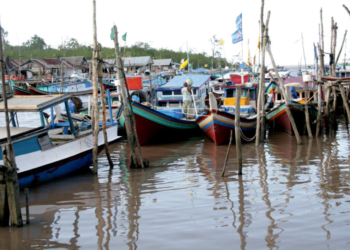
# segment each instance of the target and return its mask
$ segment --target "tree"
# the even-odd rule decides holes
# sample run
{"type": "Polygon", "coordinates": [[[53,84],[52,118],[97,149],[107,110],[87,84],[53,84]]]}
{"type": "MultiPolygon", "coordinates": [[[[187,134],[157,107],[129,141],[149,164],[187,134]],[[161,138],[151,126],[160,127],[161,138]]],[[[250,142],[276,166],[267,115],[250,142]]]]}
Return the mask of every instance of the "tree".
{"type": "Polygon", "coordinates": [[[23,42],[23,46],[30,47],[32,49],[41,49],[39,50],[45,49],[47,45],[44,40],[44,39],[36,35],[35,34],[32,38],[24,43],[23,42]]]}
{"type": "Polygon", "coordinates": [[[8,34],[9,33],[2,28],[4,27],[1,27],[1,32],[3,40],[3,44],[5,45],[9,45],[9,43],[7,39],[8,34]]]}
{"type": "Polygon", "coordinates": [[[211,69],[213,69],[213,62],[215,54],[218,51],[215,51],[215,47],[219,45],[219,39],[216,38],[216,35],[214,35],[209,41],[211,42],[212,48],[212,62],[211,69]]]}

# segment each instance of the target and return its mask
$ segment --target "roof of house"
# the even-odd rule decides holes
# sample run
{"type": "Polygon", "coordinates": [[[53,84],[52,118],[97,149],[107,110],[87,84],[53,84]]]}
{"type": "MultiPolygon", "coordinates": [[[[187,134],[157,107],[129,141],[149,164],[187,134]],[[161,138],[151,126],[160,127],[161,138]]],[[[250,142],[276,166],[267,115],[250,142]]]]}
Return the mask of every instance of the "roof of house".
{"type": "Polygon", "coordinates": [[[62,61],[57,58],[51,58],[47,59],[33,59],[29,60],[22,64],[23,66],[26,65],[28,66],[25,68],[33,68],[33,64],[37,64],[40,67],[48,69],[57,68],[61,68],[61,62],[63,62],[64,68],[69,69],[73,68],[77,68],[80,66],[75,66],[67,61],[66,60],[62,60],[62,61]]]}
{"type": "Polygon", "coordinates": [[[82,64],[87,63],[87,61],[84,56],[74,56],[72,57],[62,57],[62,59],[64,59],[73,65],[77,66],[81,66],[82,64]]]}
{"type": "Polygon", "coordinates": [[[144,56],[140,57],[125,57],[125,61],[123,56],[122,60],[124,60],[124,67],[127,66],[146,66],[154,63],[151,57],[149,56],[144,56]]]}
{"type": "Polygon", "coordinates": [[[153,66],[169,66],[175,63],[173,61],[172,59],[155,59],[154,58],[153,63],[154,61],[153,66]]]}

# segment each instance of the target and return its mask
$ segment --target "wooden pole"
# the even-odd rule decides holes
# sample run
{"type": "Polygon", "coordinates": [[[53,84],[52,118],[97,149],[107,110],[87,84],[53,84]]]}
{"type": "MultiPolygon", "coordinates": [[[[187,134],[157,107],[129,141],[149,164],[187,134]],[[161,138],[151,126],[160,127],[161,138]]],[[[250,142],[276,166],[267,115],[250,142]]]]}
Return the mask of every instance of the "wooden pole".
{"type": "Polygon", "coordinates": [[[149,80],[150,78],[150,93],[151,103],[153,107],[153,91],[152,80],[151,71],[152,73],[151,69],[152,67],[150,62],[150,70],[149,68],[150,72],[149,78],[150,76],[149,80]]]}
{"type": "MultiPolygon", "coordinates": [[[[280,90],[281,88],[282,92],[285,101],[286,107],[286,111],[289,118],[295,135],[297,142],[297,144],[302,144],[301,139],[298,131],[293,117],[291,113],[289,105],[289,101],[286,94],[285,89],[283,85],[283,81],[279,75],[280,74],[276,74],[278,78],[279,82],[280,90]]],[[[269,54],[271,61],[273,65],[275,73],[276,72],[278,72],[271,50],[270,40],[268,38],[267,50],[269,54]]],[[[269,12],[270,14],[270,11],[269,12]]]]}
{"type": "Polygon", "coordinates": [[[346,37],[347,33],[347,29],[344,34],[344,35],[341,47],[339,52],[338,53],[337,60],[336,58],[335,65],[337,65],[342,51],[346,37]]]}
{"type": "Polygon", "coordinates": [[[265,24],[264,26],[263,20],[263,16],[261,13],[261,33],[264,34],[263,41],[262,59],[263,63],[264,63],[262,68],[261,69],[261,77],[260,82],[262,90],[261,96],[261,108],[262,112],[261,127],[260,139],[262,142],[265,138],[266,115],[265,110],[265,91],[262,91],[265,90],[265,52],[266,44],[268,40],[268,31],[270,15],[270,10],[267,15],[267,19],[265,24]]]}
{"type": "MultiPolygon", "coordinates": [[[[264,80],[265,72],[265,48],[260,43],[260,50],[262,46],[262,61],[260,69],[259,89],[258,99],[257,108],[257,120],[256,135],[255,146],[259,146],[260,139],[260,135],[261,115],[261,106],[264,105],[261,100],[263,95],[265,94],[263,90],[265,89],[265,78],[264,80]]],[[[263,16],[264,8],[264,0],[262,0],[260,18],[260,34],[263,34],[264,28],[263,16]]],[[[259,64],[260,62],[260,55],[259,57],[259,64]]]]}
{"type": "Polygon", "coordinates": [[[61,73],[60,71],[61,75],[60,73],[61,77],[61,82],[60,91],[61,95],[63,93],[64,85],[64,81],[63,77],[64,79],[64,73],[63,75],[64,68],[62,58],[61,60],[61,73]]]}
{"type": "MultiPolygon", "coordinates": [[[[2,178],[5,183],[6,193],[1,195],[7,197],[11,224],[20,227],[23,225],[20,202],[19,197],[19,187],[16,167],[15,156],[13,145],[11,140],[11,136],[9,124],[9,120],[7,100],[7,95],[5,85],[4,65],[3,58],[1,24],[0,25],[0,66],[2,85],[2,95],[4,104],[5,112],[5,118],[7,137],[7,144],[3,144],[2,146],[3,163],[7,169],[4,176],[2,178]]],[[[7,211],[2,209],[7,209],[6,204],[3,208],[0,204],[0,215],[6,220],[7,211]]],[[[6,226],[6,221],[0,221],[0,224],[5,224],[6,226]]],[[[3,184],[0,183],[3,190],[4,188],[3,184]]],[[[8,226],[8,219],[7,224],[8,226]]]]}
{"type": "Polygon", "coordinates": [[[236,146],[237,158],[237,162],[239,170],[238,174],[241,175],[242,175],[242,148],[241,144],[240,125],[240,108],[241,90],[241,86],[238,86],[237,84],[236,90],[236,94],[235,113],[235,136],[236,146]]]}
{"type": "MultiPolygon", "coordinates": [[[[305,118],[308,134],[309,138],[312,138],[312,133],[310,123],[310,119],[309,114],[308,105],[307,101],[309,100],[309,91],[308,82],[304,82],[305,100],[305,118]]],[[[301,32],[302,40],[303,52],[304,58],[305,68],[305,72],[307,75],[307,69],[305,53],[304,46],[303,38],[303,34],[301,32]]]]}
{"type": "Polygon", "coordinates": [[[345,97],[345,93],[343,85],[340,84],[338,85],[340,90],[343,102],[343,107],[344,105],[346,110],[348,121],[349,123],[350,121],[350,111],[346,96],[345,97]]]}
{"type": "Polygon", "coordinates": [[[7,169],[6,167],[0,166],[0,227],[8,226],[9,224],[10,215],[9,212],[8,199],[7,194],[5,177],[5,173],[7,169]]]}
{"type": "Polygon", "coordinates": [[[97,1],[93,0],[93,43],[94,47],[92,61],[92,73],[93,93],[92,116],[92,120],[93,142],[93,173],[96,174],[98,173],[98,142],[99,126],[99,122],[98,99],[98,75],[97,71],[98,61],[98,50],[96,29],[96,2],[97,1]]]}
{"type": "MultiPolygon", "coordinates": [[[[130,109],[127,100],[127,94],[123,83],[127,84],[124,74],[122,66],[122,62],[119,51],[119,47],[117,35],[117,28],[114,24],[114,39],[116,59],[117,68],[119,81],[120,81],[120,88],[122,93],[123,99],[124,116],[126,133],[127,133],[128,142],[130,149],[130,167],[138,167],[139,165],[135,147],[136,139],[138,141],[137,137],[135,136],[137,134],[136,130],[136,126],[133,126],[134,131],[135,135],[132,132],[132,124],[131,124],[133,115],[132,111],[131,102],[130,105],[130,109]]],[[[144,167],[142,159],[142,156],[140,153],[142,169],[144,167]]],[[[140,147],[138,143],[139,152],[141,153],[140,147]]]]}
{"type": "MultiPolygon", "coordinates": [[[[320,83],[322,75],[323,75],[323,70],[322,65],[319,70],[317,75],[318,83],[317,87],[318,89],[318,105],[317,122],[316,133],[315,135],[316,137],[319,136],[321,127],[322,125],[322,110],[321,101],[322,95],[321,90],[322,92],[322,87],[320,83]]],[[[318,49],[320,57],[321,57],[321,51],[319,43],[318,45],[318,49]]],[[[321,61],[320,59],[320,63],[321,65],[321,61]]]]}
{"type": "Polygon", "coordinates": [[[225,172],[227,164],[229,154],[232,141],[232,129],[230,132],[230,136],[229,145],[228,147],[226,156],[224,165],[222,173],[222,175],[220,176],[224,177],[225,172]]]}
{"type": "MultiPolygon", "coordinates": [[[[108,139],[106,129],[106,113],[105,96],[104,98],[105,92],[103,82],[102,77],[103,79],[102,70],[102,64],[103,66],[102,59],[102,55],[101,50],[102,52],[102,48],[101,44],[98,44],[98,60],[99,58],[98,67],[98,76],[100,88],[100,92],[102,108],[102,129],[104,137],[105,146],[105,150],[108,161],[111,169],[114,167],[113,161],[112,161],[109,150],[108,139]]],[[[111,122],[113,121],[112,119],[113,117],[111,116],[110,118],[111,122]]]]}

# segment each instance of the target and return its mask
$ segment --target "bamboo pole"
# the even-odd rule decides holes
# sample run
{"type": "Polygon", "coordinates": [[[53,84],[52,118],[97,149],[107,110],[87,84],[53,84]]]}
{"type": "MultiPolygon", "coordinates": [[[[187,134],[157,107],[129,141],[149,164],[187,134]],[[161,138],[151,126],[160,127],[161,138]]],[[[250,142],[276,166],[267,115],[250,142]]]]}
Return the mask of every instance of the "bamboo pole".
{"type": "Polygon", "coordinates": [[[232,141],[232,129],[230,132],[230,138],[228,147],[226,156],[224,165],[222,173],[222,175],[220,176],[224,177],[225,172],[227,164],[229,154],[232,141]]]}
{"type": "MultiPolygon", "coordinates": [[[[261,13],[261,23],[262,21],[261,29],[261,33],[264,34],[263,40],[263,44],[262,59],[264,63],[262,68],[261,71],[261,80],[260,78],[262,90],[266,89],[265,88],[265,52],[266,44],[268,40],[268,36],[269,32],[268,31],[270,15],[270,10],[267,15],[267,19],[265,25],[263,23],[263,16],[261,13]]],[[[262,112],[261,129],[260,139],[262,142],[265,138],[266,113],[265,112],[265,93],[266,92],[262,91],[261,96],[261,103],[262,107],[261,108],[262,112]]],[[[276,71],[276,72],[278,76],[278,71],[276,71]]]]}
{"type": "MultiPolygon", "coordinates": [[[[289,101],[287,98],[287,97],[284,86],[283,87],[283,82],[278,73],[277,75],[279,82],[280,89],[282,90],[282,93],[285,101],[286,109],[287,114],[289,118],[295,135],[297,142],[297,144],[302,144],[301,139],[298,131],[293,117],[291,113],[289,105],[289,101]]],[[[274,68],[275,72],[277,72],[277,68],[272,54],[271,49],[270,40],[268,40],[267,49],[268,52],[272,63],[274,68]]],[[[270,14],[270,11],[269,12],[270,14]]]]}
{"type": "Polygon", "coordinates": [[[127,94],[124,86],[124,82],[128,89],[128,86],[124,74],[122,66],[122,62],[119,51],[119,47],[117,35],[117,28],[114,24],[114,39],[116,59],[117,66],[118,76],[120,83],[120,88],[122,93],[123,99],[124,116],[126,133],[127,133],[128,142],[130,149],[130,167],[138,167],[139,165],[135,147],[135,143],[137,142],[141,160],[141,165],[143,169],[144,167],[141,152],[140,146],[138,141],[135,122],[133,128],[135,135],[132,132],[132,121],[133,115],[132,111],[131,100],[130,100],[130,109],[127,100],[127,94]]]}
{"type": "MultiPolygon", "coordinates": [[[[104,137],[105,149],[106,154],[109,164],[111,170],[114,166],[113,162],[111,158],[109,150],[108,139],[106,129],[106,113],[105,97],[104,99],[105,92],[102,77],[103,79],[102,70],[103,61],[102,59],[102,55],[101,50],[102,52],[102,48],[101,44],[98,44],[98,60],[99,58],[98,67],[98,76],[100,88],[100,92],[102,108],[102,129],[104,137]]],[[[112,117],[110,117],[111,123],[112,121],[112,117]]],[[[108,106],[111,107],[111,105],[108,106]]]]}
{"type": "MultiPolygon", "coordinates": [[[[255,146],[259,146],[260,138],[261,109],[261,105],[264,105],[261,103],[262,95],[265,94],[263,90],[266,88],[264,88],[265,83],[264,79],[265,71],[264,73],[265,67],[265,48],[260,43],[260,49],[259,47],[260,51],[262,46],[262,52],[262,61],[260,69],[259,89],[258,97],[257,110],[257,120],[256,135],[255,146]]],[[[260,34],[263,34],[264,28],[263,16],[264,8],[264,0],[262,0],[261,6],[260,21],[260,34]]],[[[260,52],[259,54],[259,65],[260,63],[260,52]]]]}
{"type": "Polygon", "coordinates": [[[241,90],[241,86],[237,85],[236,90],[236,94],[235,113],[235,138],[236,144],[237,162],[239,170],[239,175],[242,175],[242,148],[241,144],[240,125],[240,108],[241,90]]]}
{"type": "MultiPolygon", "coordinates": [[[[317,122],[316,133],[315,135],[316,137],[319,136],[321,127],[322,125],[322,110],[321,101],[322,95],[321,90],[322,92],[322,87],[320,83],[321,79],[321,78],[323,75],[323,69],[325,69],[321,66],[320,65],[320,69],[317,76],[318,82],[318,87],[317,85],[318,91],[318,105],[317,122]]],[[[320,58],[322,53],[323,53],[320,47],[319,42],[317,45],[319,53],[320,58]]],[[[320,63],[321,65],[321,61],[320,59],[320,63]]]]}
{"type": "MultiPolygon", "coordinates": [[[[63,69],[63,62],[61,58],[61,72],[60,73],[61,77],[60,92],[62,95],[64,86],[64,81],[63,76],[64,78],[63,69]]],[[[39,71],[40,73],[40,68],[39,71]]]]}
{"type": "Polygon", "coordinates": [[[96,2],[97,1],[93,0],[93,43],[94,47],[92,61],[92,73],[93,93],[92,116],[92,120],[93,142],[93,173],[96,174],[98,173],[98,144],[99,124],[98,100],[98,75],[97,71],[98,61],[98,52],[97,36],[96,31],[97,33],[96,22],[96,2]]]}
{"type": "MultiPolygon", "coordinates": [[[[312,138],[312,133],[310,124],[310,120],[308,106],[307,100],[309,100],[309,91],[308,82],[304,82],[305,100],[305,106],[304,104],[305,110],[305,118],[308,134],[309,138],[312,138]]],[[[305,53],[304,47],[303,34],[304,33],[301,33],[302,39],[303,53],[304,57],[305,69],[307,75],[307,69],[305,53]]]]}
{"type": "Polygon", "coordinates": [[[346,37],[347,33],[347,29],[344,34],[344,35],[341,47],[339,52],[338,53],[337,60],[336,58],[335,65],[337,65],[342,51],[346,37]]]}

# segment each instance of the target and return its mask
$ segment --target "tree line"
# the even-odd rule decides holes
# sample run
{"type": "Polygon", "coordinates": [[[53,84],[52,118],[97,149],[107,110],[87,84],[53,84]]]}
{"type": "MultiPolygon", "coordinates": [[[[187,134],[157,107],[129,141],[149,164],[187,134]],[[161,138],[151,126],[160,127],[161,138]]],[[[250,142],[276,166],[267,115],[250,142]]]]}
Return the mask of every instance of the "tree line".
{"type": "MultiPolygon", "coordinates": [[[[77,39],[73,38],[66,39],[63,43],[56,48],[46,44],[45,40],[37,35],[35,35],[21,45],[11,45],[7,39],[8,33],[2,29],[4,51],[5,55],[10,57],[10,59],[21,59],[26,60],[38,58],[55,58],[60,57],[83,56],[89,61],[92,57],[92,45],[81,44],[77,39]]],[[[157,49],[152,47],[149,43],[143,42],[136,42],[135,44],[125,47],[125,56],[128,57],[150,56],[154,59],[162,59],[171,58],[175,62],[180,63],[182,59],[187,59],[187,52],[181,50],[181,48],[177,51],[165,48],[161,48],[157,49]]],[[[210,69],[213,62],[213,69],[218,67],[219,61],[213,60],[214,54],[209,56],[206,52],[198,53],[192,49],[189,51],[190,57],[190,62],[193,68],[206,67],[210,69]]],[[[114,48],[102,47],[102,55],[104,59],[111,59],[115,58],[115,53],[114,48]]],[[[224,58],[221,62],[221,67],[232,66],[224,58]]],[[[124,54],[124,47],[121,47],[121,53],[124,54]]]]}

